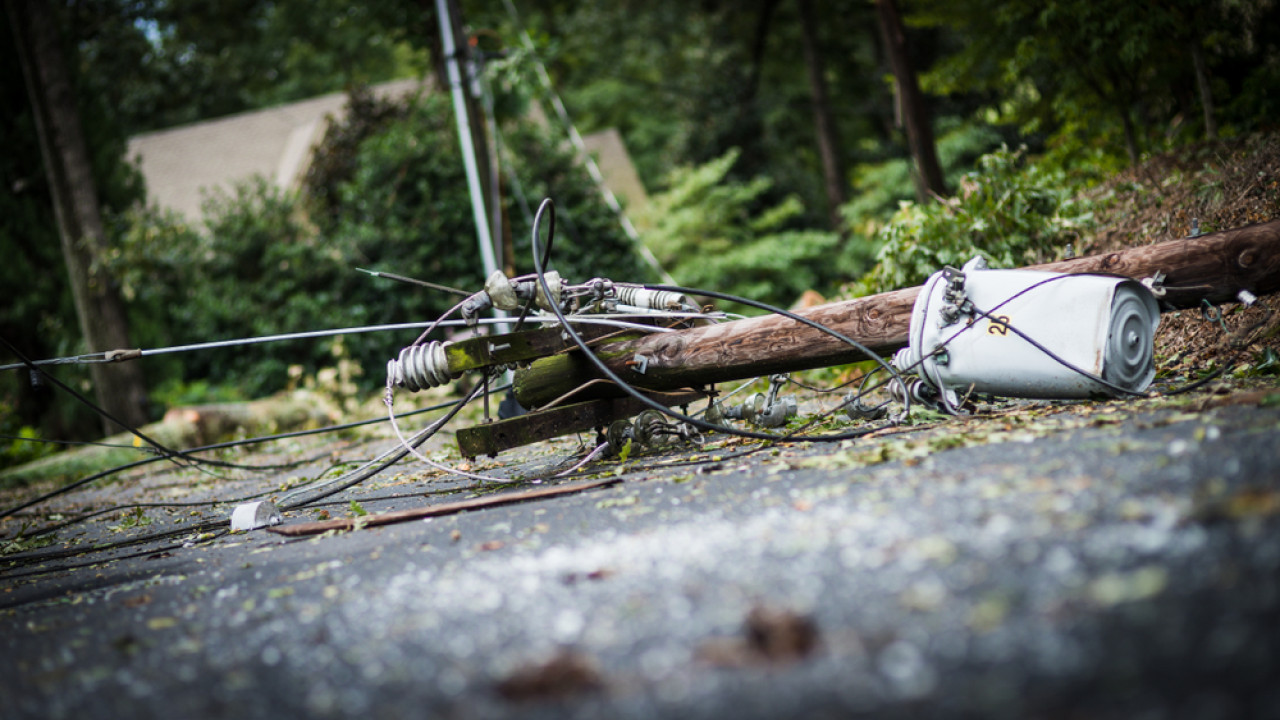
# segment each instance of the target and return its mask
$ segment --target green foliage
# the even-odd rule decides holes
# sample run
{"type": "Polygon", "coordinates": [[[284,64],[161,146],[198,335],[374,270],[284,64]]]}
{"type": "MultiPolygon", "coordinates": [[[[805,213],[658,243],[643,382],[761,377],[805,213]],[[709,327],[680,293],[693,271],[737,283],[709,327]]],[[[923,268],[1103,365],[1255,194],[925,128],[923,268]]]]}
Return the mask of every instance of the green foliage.
{"type": "Polygon", "coordinates": [[[116,533],[135,528],[148,526],[152,524],[153,520],[146,516],[143,508],[137,507],[130,511],[124,512],[120,515],[121,522],[115,525],[108,526],[109,529],[116,533]]]}
{"type": "MultiPolygon", "coordinates": [[[[323,243],[303,218],[297,198],[258,178],[206,197],[204,228],[192,227],[178,215],[145,209],[133,212],[113,258],[114,271],[131,306],[135,340],[140,346],[179,345],[331,327],[352,317],[340,309],[344,284],[351,283],[343,249],[323,243]]],[[[152,375],[162,389],[158,401],[199,398],[201,381],[209,391],[208,397],[255,397],[280,389],[287,381],[287,367],[297,362],[314,371],[328,360],[324,349],[315,343],[295,342],[207,351],[157,359],[152,375]]]]}
{"type": "MultiPolygon", "coordinates": [[[[313,194],[305,200],[259,178],[206,198],[204,227],[189,226],[179,215],[139,208],[123,218],[125,228],[110,264],[135,312],[135,337],[140,346],[184,344],[330,328],[431,320],[456,303],[456,297],[368,278],[354,267],[376,268],[456,287],[478,289],[483,283],[470,204],[449,98],[440,95],[391,101],[374,100],[366,91],[354,93],[345,120],[333,125],[318,149],[305,185],[313,194]]],[[[294,375],[324,377],[323,368],[342,368],[345,387],[355,382],[366,391],[384,382],[380,367],[417,333],[408,330],[400,335],[367,334],[347,336],[341,344],[312,340],[260,344],[156,358],[157,403],[179,403],[262,396],[286,387],[294,375]]],[[[556,197],[562,214],[553,263],[566,277],[584,279],[598,275],[630,280],[643,279],[634,251],[580,164],[540,133],[521,130],[512,134],[526,191],[556,197]]],[[[518,272],[530,269],[527,222],[515,229],[518,272]]]]}
{"type": "Polygon", "coordinates": [[[422,74],[426,64],[424,49],[438,31],[434,17],[409,0],[386,0],[376,3],[353,3],[342,0],[99,0],[68,3],[66,23],[72,30],[84,71],[86,96],[100,99],[111,111],[105,115],[132,133],[170,126],[343,90],[348,86],[422,74]]]}
{"type": "Polygon", "coordinates": [[[37,429],[28,425],[14,427],[13,420],[6,415],[0,422],[0,429],[6,435],[17,439],[0,439],[0,469],[21,465],[47,456],[57,451],[57,445],[40,442],[41,436],[37,429]]]}
{"type": "Polygon", "coordinates": [[[734,150],[701,166],[679,168],[671,174],[667,191],[652,198],[646,240],[664,266],[684,285],[721,291],[782,306],[790,305],[803,291],[832,283],[860,260],[849,248],[842,248],[838,234],[794,228],[791,223],[803,212],[798,199],[792,196],[777,204],[759,209],[761,198],[772,185],[766,177],[743,183],[726,178],[740,153],[734,150]]]}
{"type": "Polygon", "coordinates": [[[150,390],[151,401],[156,405],[163,408],[187,406],[211,403],[237,402],[249,399],[240,388],[232,385],[215,385],[204,378],[186,382],[178,377],[168,377],[150,390]]]}
{"type": "Polygon", "coordinates": [[[336,220],[341,203],[340,190],[342,184],[351,182],[356,170],[357,156],[363,141],[386,128],[388,124],[405,116],[408,106],[404,103],[377,97],[365,86],[357,86],[348,93],[347,113],[344,121],[330,125],[322,142],[315,148],[303,182],[310,209],[328,219],[336,220]]]}
{"type": "MultiPolygon", "coordinates": [[[[338,180],[336,197],[330,205],[333,220],[321,223],[321,230],[336,244],[348,249],[350,260],[369,268],[400,273],[455,287],[477,287],[483,282],[463,167],[457,151],[458,145],[448,98],[436,94],[412,106],[402,122],[390,122],[361,140],[349,180],[338,180]]],[[[414,297],[419,292],[374,281],[369,286],[378,287],[384,311],[393,309],[386,322],[424,318],[429,312],[443,312],[457,300],[438,294],[414,297]]],[[[360,302],[348,297],[345,303],[360,302]]]]}
{"type": "MultiPolygon", "coordinates": [[[[936,94],[973,93],[984,96],[984,121],[1015,126],[1025,138],[1045,137],[1051,146],[1063,144],[1136,160],[1137,154],[1204,138],[1203,110],[1191,54],[1193,45],[1201,50],[1220,125],[1252,128],[1269,117],[1264,110],[1275,102],[1262,98],[1279,74],[1271,49],[1257,38],[1273,33],[1280,22],[1275,4],[1266,0],[1214,3],[1190,0],[1145,4],[1116,0],[1064,0],[1048,3],[1026,0],[921,0],[914,5],[915,23],[956,33],[964,41],[925,73],[922,84],[936,94]]],[[[1093,159],[1073,156],[1082,165],[1093,159]]]]}
{"type": "MultiPolygon", "coordinates": [[[[746,0],[735,3],[691,3],[680,0],[623,0],[607,3],[571,3],[560,0],[527,0],[518,4],[536,39],[547,38],[541,52],[575,122],[584,133],[614,127],[623,135],[646,188],[658,188],[674,166],[709,162],[735,146],[742,152],[728,177],[745,182],[762,174],[775,181],[766,200],[773,204],[794,193],[801,198],[807,225],[823,224],[825,197],[814,131],[797,4],[767,0],[746,0]]],[[[824,14],[818,30],[830,102],[839,119],[835,129],[855,159],[883,155],[881,131],[893,114],[887,85],[882,81],[883,60],[878,56],[873,4],[851,3],[824,14]],[[875,147],[869,154],[861,149],[866,143],[875,147]]]]}
{"type": "Polygon", "coordinates": [[[0,556],[19,553],[46,547],[53,544],[57,539],[55,534],[51,533],[28,537],[24,534],[30,528],[30,524],[24,523],[23,527],[14,535],[0,542],[0,556]]]}
{"type": "Polygon", "coordinates": [[[1255,353],[1254,352],[1252,366],[1247,369],[1248,376],[1273,376],[1280,375],[1280,358],[1271,347],[1266,347],[1255,353]]]}
{"type": "Polygon", "coordinates": [[[1079,187],[1063,170],[1023,161],[1024,150],[1013,151],[1002,148],[979,159],[979,169],[963,178],[958,195],[946,201],[926,204],[904,203],[878,236],[880,244],[875,268],[849,288],[854,297],[918,284],[945,265],[959,266],[976,255],[982,255],[992,267],[1017,267],[1064,255],[1068,245],[1079,240],[1083,231],[1091,227],[1093,215],[1090,202],[1075,197],[1079,187]]]}
{"type": "MultiPolygon", "coordinates": [[[[579,282],[592,277],[603,276],[622,281],[643,282],[656,279],[641,261],[635,247],[623,231],[617,215],[604,203],[598,188],[574,153],[558,138],[532,125],[516,125],[508,135],[515,171],[533,211],[542,198],[553,197],[557,207],[557,231],[550,264],[567,279],[579,282]]],[[[518,201],[509,197],[507,214],[510,219],[515,267],[519,273],[532,272],[532,216],[515,207],[518,201]]],[[[541,229],[545,246],[547,227],[541,229]]]]}
{"type": "MultiPolygon", "coordinates": [[[[896,210],[900,203],[916,196],[913,174],[914,170],[910,158],[901,157],[878,162],[858,165],[853,170],[853,199],[840,208],[846,224],[852,232],[865,236],[873,236],[896,210]]],[[[1000,144],[1000,135],[991,127],[971,122],[961,123],[949,120],[939,123],[937,150],[947,186],[953,188],[958,186],[977,158],[1000,144]]]]}
{"type": "MultiPolygon", "coordinates": [[[[175,308],[174,317],[194,342],[276,334],[363,322],[361,314],[344,307],[346,287],[352,284],[344,249],[318,237],[302,220],[297,198],[260,179],[237,186],[233,192],[212,194],[205,203],[206,233],[199,237],[193,253],[200,262],[185,266],[187,301],[175,308]]],[[[287,366],[298,362],[314,372],[328,359],[322,345],[312,342],[274,343],[270,349],[252,350],[245,348],[195,354],[188,357],[189,378],[206,378],[216,383],[234,380],[245,396],[256,397],[281,388],[287,380],[287,366]]]]}

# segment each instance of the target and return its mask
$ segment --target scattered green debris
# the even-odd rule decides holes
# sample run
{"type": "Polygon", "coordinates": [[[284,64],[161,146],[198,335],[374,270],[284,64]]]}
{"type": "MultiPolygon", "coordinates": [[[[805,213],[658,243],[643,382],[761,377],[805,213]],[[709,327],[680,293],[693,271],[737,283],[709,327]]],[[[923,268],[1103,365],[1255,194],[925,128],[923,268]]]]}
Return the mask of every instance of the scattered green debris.
{"type": "Polygon", "coordinates": [[[26,524],[15,537],[3,541],[0,545],[0,555],[6,555],[24,552],[49,546],[54,542],[55,538],[53,534],[44,534],[26,538],[25,534],[30,525],[26,524]]]}
{"type": "Polygon", "coordinates": [[[152,524],[153,520],[145,515],[143,508],[138,507],[121,515],[122,519],[120,523],[107,527],[114,532],[122,532],[126,530],[138,527],[144,527],[152,524]]]}

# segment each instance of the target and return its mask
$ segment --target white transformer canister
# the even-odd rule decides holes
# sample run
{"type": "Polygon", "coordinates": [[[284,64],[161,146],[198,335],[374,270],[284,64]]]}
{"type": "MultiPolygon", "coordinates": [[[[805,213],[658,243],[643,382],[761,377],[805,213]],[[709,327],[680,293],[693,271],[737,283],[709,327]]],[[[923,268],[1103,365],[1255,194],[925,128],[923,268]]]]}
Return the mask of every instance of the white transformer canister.
{"type": "Polygon", "coordinates": [[[1071,369],[1013,331],[1013,327],[1075,367],[1132,392],[1143,392],[1154,378],[1154,334],[1159,322],[1159,307],[1149,288],[1130,279],[1096,275],[1070,275],[1037,271],[988,269],[980,257],[964,265],[962,281],[953,270],[936,273],[928,280],[914,304],[909,333],[909,346],[895,354],[894,363],[900,370],[914,369],[925,383],[941,393],[945,406],[954,408],[958,393],[975,392],[999,396],[1029,398],[1082,398],[1119,393],[1071,369]],[[984,317],[967,306],[965,301],[993,317],[984,317]]]}

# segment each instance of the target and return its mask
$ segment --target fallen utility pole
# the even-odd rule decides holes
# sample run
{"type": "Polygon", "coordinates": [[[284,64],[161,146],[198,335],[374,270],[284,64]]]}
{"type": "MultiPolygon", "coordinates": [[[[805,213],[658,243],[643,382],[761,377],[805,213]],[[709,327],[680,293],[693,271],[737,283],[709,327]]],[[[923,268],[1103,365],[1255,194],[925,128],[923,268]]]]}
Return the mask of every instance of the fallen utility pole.
{"type": "MultiPolygon", "coordinates": [[[[865,359],[856,349],[819,330],[783,317],[772,315],[601,344],[596,351],[605,364],[625,381],[645,390],[668,390],[842,364],[865,359]]],[[[1110,253],[1033,266],[1028,269],[1074,274],[1105,273],[1140,279],[1163,273],[1167,292],[1161,301],[1169,308],[1189,308],[1207,300],[1214,302],[1234,301],[1242,289],[1260,296],[1280,290],[1280,220],[1110,253]]],[[[828,304],[797,313],[866,345],[872,351],[887,355],[907,344],[912,307],[920,290],[919,286],[857,299],[828,304]]],[[[599,376],[594,367],[576,352],[538,359],[515,375],[516,398],[527,407],[538,407],[599,376]]]]}

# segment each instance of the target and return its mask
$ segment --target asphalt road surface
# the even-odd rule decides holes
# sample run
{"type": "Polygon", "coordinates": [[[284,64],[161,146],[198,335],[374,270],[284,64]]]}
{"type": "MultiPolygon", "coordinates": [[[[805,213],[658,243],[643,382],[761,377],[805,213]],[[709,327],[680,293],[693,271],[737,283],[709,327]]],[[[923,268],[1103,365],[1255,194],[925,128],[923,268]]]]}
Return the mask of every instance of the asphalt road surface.
{"type": "MultiPolygon", "coordinates": [[[[620,483],[578,494],[299,540],[267,532],[178,536],[97,552],[93,545],[226,514],[227,508],[120,513],[62,531],[56,544],[0,560],[0,715],[6,718],[559,717],[711,718],[758,717],[1280,718],[1280,390],[1223,386],[1174,399],[1065,404],[1023,403],[987,409],[977,417],[932,422],[841,444],[756,445],[718,442],[596,464],[588,469],[620,483]],[[84,549],[82,556],[33,558],[68,547],[84,549]]],[[[352,498],[372,513],[458,500],[474,493],[426,494],[463,487],[406,462],[324,506],[332,518],[350,515],[352,498]]],[[[226,497],[262,479],[221,486],[187,473],[156,473],[96,490],[102,497],[226,497]]],[[[524,468],[566,458],[570,442],[523,455],[524,468]]],[[[321,510],[287,513],[286,525],[316,520],[321,510]]],[[[384,439],[346,451],[366,455],[390,445],[384,439]]]]}

